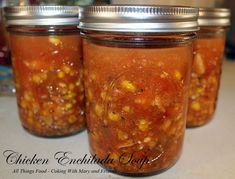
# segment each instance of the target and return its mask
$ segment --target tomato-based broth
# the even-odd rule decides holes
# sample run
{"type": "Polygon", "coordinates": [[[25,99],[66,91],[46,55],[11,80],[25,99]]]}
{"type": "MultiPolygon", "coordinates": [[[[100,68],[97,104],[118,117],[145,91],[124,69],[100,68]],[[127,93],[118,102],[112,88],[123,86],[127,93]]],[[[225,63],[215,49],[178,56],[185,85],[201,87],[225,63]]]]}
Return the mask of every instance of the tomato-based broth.
{"type": "Polygon", "coordinates": [[[128,48],[107,46],[100,44],[96,44],[88,40],[84,40],[83,46],[84,52],[84,76],[86,96],[86,115],[88,127],[91,152],[101,159],[105,159],[108,155],[114,162],[103,164],[109,169],[123,173],[146,173],[158,171],[169,167],[176,162],[181,152],[185,126],[188,94],[189,78],[191,72],[192,48],[191,44],[179,46],[160,48],[128,48]],[[146,161],[141,165],[140,159],[146,161]]]}
{"type": "Polygon", "coordinates": [[[189,109],[187,121],[187,126],[189,127],[200,126],[205,124],[210,120],[214,113],[216,105],[218,92],[220,81],[221,68],[223,59],[225,42],[225,36],[217,36],[213,37],[204,38],[206,37],[199,38],[195,41],[194,48],[195,54],[193,64],[193,69],[191,77],[190,91],[189,104],[189,109]]]}
{"type": "Polygon", "coordinates": [[[31,132],[37,135],[44,136],[59,136],[68,135],[79,131],[84,128],[85,123],[84,116],[84,89],[82,79],[81,42],[79,34],[61,35],[47,35],[43,36],[37,35],[28,35],[11,33],[10,35],[12,55],[13,64],[17,95],[17,101],[21,120],[24,127],[31,132]]]}

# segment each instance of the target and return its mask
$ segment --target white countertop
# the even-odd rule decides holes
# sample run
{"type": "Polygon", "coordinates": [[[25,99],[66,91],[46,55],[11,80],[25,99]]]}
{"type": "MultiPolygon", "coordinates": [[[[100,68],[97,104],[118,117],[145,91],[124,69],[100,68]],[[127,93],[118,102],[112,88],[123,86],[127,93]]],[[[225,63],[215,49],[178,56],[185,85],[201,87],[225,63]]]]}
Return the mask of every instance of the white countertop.
{"type": "MultiPolygon", "coordinates": [[[[53,139],[48,139],[36,137],[28,133],[21,127],[17,112],[15,97],[0,97],[0,179],[25,179],[29,178],[38,179],[60,179],[69,178],[73,179],[100,178],[104,179],[128,178],[114,174],[101,172],[95,174],[91,172],[102,168],[95,164],[90,164],[61,166],[54,158],[54,154],[59,151],[70,151],[73,158],[83,158],[85,154],[90,155],[88,149],[87,135],[86,131],[76,135],[69,137],[53,139]],[[12,150],[32,158],[34,154],[41,158],[48,158],[50,162],[46,165],[10,165],[6,163],[6,158],[2,153],[7,150],[12,150]],[[36,172],[36,169],[47,169],[47,173],[20,173],[22,169],[27,170],[32,170],[36,172]],[[53,173],[55,170],[66,170],[67,174],[59,173],[53,173]],[[77,169],[77,173],[68,173],[68,169],[77,169]],[[89,171],[89,173],[81,173],[82,169],[89,171]],[[20,169],[18,173],[13,173],[14,169],[20,169]]],[[[150,179],[154,178],[159,179],[235,179],[235,61],[225,61],[224,64],[220,91],[216,115],[211,123],[203,127],[186,130],[185,142],[182,156],[175,166],[160,174],[148,177],[150,179]]]]}

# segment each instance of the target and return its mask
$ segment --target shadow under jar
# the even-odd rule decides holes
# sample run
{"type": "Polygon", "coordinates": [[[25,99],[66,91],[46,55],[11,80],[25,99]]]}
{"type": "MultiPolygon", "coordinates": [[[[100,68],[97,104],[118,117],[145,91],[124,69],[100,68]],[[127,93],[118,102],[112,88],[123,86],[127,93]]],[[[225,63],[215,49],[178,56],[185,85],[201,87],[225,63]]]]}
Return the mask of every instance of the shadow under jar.
{"type": "Polygon", "coordinates": [[[222,63],[224,57],[224,53],[226,34],[226,30],[230,23],[229,16],[230,18],[230,11],[227,9],[222,9],[218,8],[214,9],[206,8],[199,8],[199,21],[200,30],[198,33],[198,39],[194,43],[194,57],[190,88],[189,101],[189,108],[187,120],[187,127],[196,127],[204,125],[209,122],[212,118],[216,108],[217,99],[218,95],[220,80],[222,63]]]}
{"type": "Polygon", "coordinates": [[[77,26],[78,7],[52,6],[22,6],[20,7],[13,7],[5,8],[8,30],[10,33],[10,42],[12,53],[12,57],[16,88],[17,100],[21,122],[24,128],[35,135],[47,137],[56,137],[70,135],[78,132],[85,128],[84,109],[84,88],[83,86],[81,40],[77,26]]]}
{"type": "Polygon", "coordinates": [[[90,146],[91,153],[100,159],[110,158],[100,164],[111,171],[124,175],[130,175],[137,176],[148,175],[160,172],[170,167],[176,162],[180,155],[182,148],[185,128],[188,97],[189,78],[191,73],[191,65],[193,56],[192,45],[192,40],[195,36],[195,31],[197,31],[197,18],[198,10],[194,8],[181,7],[131,6],[92,6],[82,9],[80,22],[81,33],[83,37],[84,71],[85,90],[86,98],[86,114],[90,146]]]}

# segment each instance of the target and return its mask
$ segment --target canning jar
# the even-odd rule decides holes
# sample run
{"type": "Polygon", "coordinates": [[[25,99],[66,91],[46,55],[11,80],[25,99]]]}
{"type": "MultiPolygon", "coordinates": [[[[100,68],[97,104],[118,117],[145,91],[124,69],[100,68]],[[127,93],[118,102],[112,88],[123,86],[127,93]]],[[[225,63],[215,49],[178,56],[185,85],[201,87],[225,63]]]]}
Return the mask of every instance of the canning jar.
{"type": "Polygon", "coordinates": [[[207,123],[211,120],[213,115],[215,111],[218,93],[220,81],[221,69],[224,53],[226,33],[226,30],[230,23],[229,16],[230,18],[230,11],[227,9],[215,8],[217,9],[205,8],[200,8],[199,13],[199,21],[200,30],[198,33],[198,38],[194,44],[194,55],[193,68],[191,78],[189,104],[189,108],[187,120],[187,127],[194,127],[201,126],[207,123]]]}
{"type": "Polygon", "coordinates": [[[21,6],[17,7],[11,7],[5,8],[8,30],[10,33],[10,45],[12,53],[12,57],[15,81],[16,86],[17,102],[21,121],[24,128],[36,135],[48,137],[55,137],[69,135],[76,133],[82,130],[85,124],[84,115],[84,89],[82,80],[83,76],[82,64],[81,39],[77,28],[78,18],[78,7],[52,6],[21,6]]]}
{"type": "Polygon", "coordinates": [[[182,149],[183,139],[185,129],[189,80],[193,55],[192,48],[192,41],[198,28],[197,23],[197,19],[198,9],[185,7],[151,6],[91,6],[81,10],[80,23],[81,33],[83,37],[84,71],[84,75],[86,102],[86,114],[90,146],[91,153],[100,159],[111,159],[99,164],[112,171],[125,175],[147,175],[165,170],[174,164],[179,157],[182,149]]]}

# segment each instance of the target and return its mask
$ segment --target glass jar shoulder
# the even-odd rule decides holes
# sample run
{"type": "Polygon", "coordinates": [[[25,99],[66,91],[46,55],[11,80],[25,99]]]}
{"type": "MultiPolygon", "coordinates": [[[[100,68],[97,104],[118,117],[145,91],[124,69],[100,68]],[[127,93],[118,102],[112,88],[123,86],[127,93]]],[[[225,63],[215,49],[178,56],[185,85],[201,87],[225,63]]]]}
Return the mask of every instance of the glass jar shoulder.
{"type": "Polygon", "coordinates": [[[81,36],[95,44],[107,46],[111,46],[129,48],[153,48],[170,47],[184,45],[189,44],[193,41],[192,40],[196,38],[196,34],[194,33],[142,33],[138,32],[132,33],[127,33],[119,32],[121,33],[114,32],[116,33],[110,32],[101,32],[85,31],[81,31],[81,36]]]}

